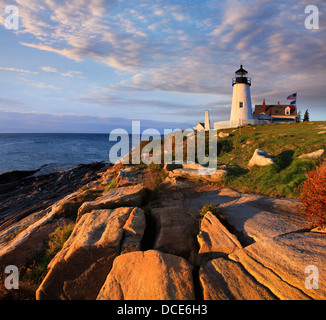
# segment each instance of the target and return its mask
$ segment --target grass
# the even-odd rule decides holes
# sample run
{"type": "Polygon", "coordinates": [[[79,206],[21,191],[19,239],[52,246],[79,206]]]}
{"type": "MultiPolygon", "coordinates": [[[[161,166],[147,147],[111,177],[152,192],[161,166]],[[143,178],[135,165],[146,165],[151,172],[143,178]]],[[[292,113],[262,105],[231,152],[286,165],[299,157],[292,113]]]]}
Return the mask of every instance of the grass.
{"type": "Polygon", "coordinates": [[[104,188],[104,193],[108,191],[117,187],[117,179],[115,176],[104,188]]]}
{"type": "Polygon", "coordinates": [[[326,135],[317,133],[324,130],[321,128],[326,126],[326,122],[304,122],[306,123],[283,124],[248,126],[236,129],[221,130],[221,131],[231,133],[229,137],[217,140],[221,147],[217,158],[218,164],[227,164],[230,174],[223,180],[221,184],[228,187],[235,188],[241,191],[246,192],[258,193],[270,196],[280,196],[292,198],[297,198],[300,192],[298,188],[306,179],[309,171],[320,164],[322,160],[316,159],[298,159],[297,157],[303,154],[312,152],[321,149],[326,149],[326,135]],[[275,164],[270,166],[262,167],[254,167],[249,170],[247,165],[256,148],[260,148],[268,152],[270,156],[274,159],[275,164]]]}
{"type": "Polygon", "coordinates": [[[280,196],[292,198],[295,198],[299,196],[299,191],[298,189],[299,185],[305,181],[307,173],[313,168],[318,161],[295,159],[288,167],[282,169],[276,164],[264,167],[255,167],[246,173],[241,175],[230,175],[224,179],[222,183],[226,186],[234,188],[245,192],[254,193],[258,193],[271,196],[280,196]]]}
{"type": "Polygon", "coordinates": [[[318,132],[322,131],[321,127],[326,126],[326,122],[304,122],[306,123],[283,124],[261,125],[243,127],[241,129],[231,129],[223,130],[221,131],[231,133],[231,136],[223,139],[221,143],[225,145],[232,145],[232,150],[224,152],[222,151],[219,156],[219,161],[229,164],[234,164],[242,167],[246,166],[253,153],[256,148],[262,148],[270,154],[275,156],[285,151],[293,151],[293,158],[294,158],[304,153],[308,153],[319,149],[325,147],[326,143],[326,138],[325,134],[318,134],[318,132]]]}
{"type": "MultiPolygon", "coordinates": [[[[326,130],[326,121],[314,121],[316,122],[293,123],[246,126],[239,128],[234,128],[219,130],[231,134],[225,138],[217,138],[217,162],[218,166],[226,165],[230,174],[217,185],[235,188],[243,192],[257,193],[269,196],[279,196],[293,198],[299,198],[299,192],[298,186],[306,180],[308,172],[321,163],[323,159],[298,159],[297,157],[301,155],[322,149],[326,149],[326,133],[318,133],[326,130]],[[273,159],[276,164],[266,167],[254,167],[249,170],[248,163],[254,152],[258,148],[265,150],[273,159]]],[[[160,178],[157,182],[155,176],[159,176],[151,171],[151,175],[147,177],[145,182],[149,189],[158,189],[160,178]],[[149,186],[152,182],[154,187],[149,186]]],[[[184,137],[183,142],[184,159],[186,159],[187,141],[184,137]]],[[[208,151],[208,139],[206,139],[205,151],[208,151]]],[[[164,139],[162,139],[162,147],[163,149],[164,139]]],[[[149,142],[143,142],[143,146],[149,142]]]]}
{"type": "Polygon", "coordinates": [[[25,280],[31,280],[31,281],[39,284],[45,276],[47,269],[49,263],[53,258],[61,249],[64,244],[71,234],[74,228],[74,223],[71,223],[57,228],[54,232],[50,234],[47,242],[43,250],[36,255],[33,262],[26,270],[24,277],[25,280]]]}
{"type": "Polygon", "coordinates": [[[19,290],[7,290],[4,285],[5,274],[0,272],[0,300],[34,300],[36,291],[46,274],[48,265],[53,258],[61,249],[71,234],[74,228],[74,223],[69,223],[57,228],[54,232],[49,235],[48,239],[44,245],[43,250],[36,254],[32,263],[19,269],[19,290]]]}

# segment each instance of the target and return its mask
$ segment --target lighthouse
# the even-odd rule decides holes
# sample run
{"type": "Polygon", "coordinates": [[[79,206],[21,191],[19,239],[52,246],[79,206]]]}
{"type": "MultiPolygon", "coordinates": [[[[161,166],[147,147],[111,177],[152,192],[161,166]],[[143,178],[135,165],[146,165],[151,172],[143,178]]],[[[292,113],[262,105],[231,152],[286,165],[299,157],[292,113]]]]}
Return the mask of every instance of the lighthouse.
{"type": "Polygon", "coordinates": [[[248,76],[248,72],[244,69],[242,65],[241,65],[239,70],[235,71],[235,76],[232,80],[233,92],[231,112],[230,121],[230,127],[235,127],[254,122],[254,119],[252,111],[251,97],[250,90],[251,84],[251,80],[248,76]]]}

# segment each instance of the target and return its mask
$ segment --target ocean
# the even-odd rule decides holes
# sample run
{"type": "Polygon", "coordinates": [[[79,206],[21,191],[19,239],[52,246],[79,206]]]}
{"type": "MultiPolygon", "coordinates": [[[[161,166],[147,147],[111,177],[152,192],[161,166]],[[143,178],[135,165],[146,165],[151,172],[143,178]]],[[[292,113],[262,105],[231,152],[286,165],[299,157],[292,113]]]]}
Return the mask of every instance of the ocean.
{"type": "Polygon", "coordinates": [[[84,164],[103,161],[109,163],[109,150],[116,142],[109,142],[109,134],[65,134],[0,134],[0,174],[15,170],[36,170],[42,167],[41,171],[37,174],[43,174],[70,169],[80,164],[84,164]]]}

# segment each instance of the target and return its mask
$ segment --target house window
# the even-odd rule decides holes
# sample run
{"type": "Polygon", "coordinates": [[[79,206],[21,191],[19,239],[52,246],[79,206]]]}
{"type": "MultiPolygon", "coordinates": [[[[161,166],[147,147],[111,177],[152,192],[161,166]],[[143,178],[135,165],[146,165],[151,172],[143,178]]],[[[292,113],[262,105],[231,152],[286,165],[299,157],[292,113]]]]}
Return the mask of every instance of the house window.
{"type": "Polygon", "coordinates": [[[279,113],[278,112],[278,109],[275,109],[275,114],[279,113]]]}
{"type": "Polygon", "coordinates": [[[290,115],[290,109],[288,106],[285,110],[285,115],[290,115]]]}
{"type": "Polygon", "coordinates": [[[239,102],[239,108],[243,108],[243,102],[239,102]]]}

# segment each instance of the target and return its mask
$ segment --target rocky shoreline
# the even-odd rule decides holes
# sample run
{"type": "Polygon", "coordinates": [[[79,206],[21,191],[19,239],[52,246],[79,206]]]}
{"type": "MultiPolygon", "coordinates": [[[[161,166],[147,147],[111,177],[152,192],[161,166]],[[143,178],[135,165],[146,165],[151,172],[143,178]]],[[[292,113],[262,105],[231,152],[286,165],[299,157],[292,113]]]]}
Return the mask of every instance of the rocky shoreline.
{"type": "Polygon", "coordinates": [[[84,185],[94,180],[98,177],[98,173],[105,171],[108,166],[101,162],[95,162],[97,163],[83,164],[68,170],[46,174],[41,174],[43,167],[37,170],[27,171],[13,171],[6,173],[0,175],[0,231],[8,227],[12,224],[22,219],[32,213],[36,211],[44,209],[50,206],[60,199],[73,192],[84,185]]]}
{"type": "Polygon", "coordinates": [[[146,186],[150,178],[157,179],[158,171],[145,166],[128,166],[117,165],[107,168],[100,168],[94,173],[99,175],[83,187],[75,190],[46,208],[31,214],[0,231],[0,268],[10,264],[28,269],[35,256],[42,251],[51,233],[64,225],[73,224],[73,232],[47,266],[46,273],[33,290],[29,287],[31,298],[42,300],[120,300],[124,299],[141,300],[192,300],[196,299],[215,300],[294,300],[326,299],[325,279],[326,267],[326,234],[311,230],[310,224],[300,210],[300,201],[295,199],[273,198],[260,195],[242,193],[236,190],[216,186],[194,176],[193,168],[183,168],[165,167],[165,179],[159,186],[156,196],[146,186]],[[308,286],[306,268],[312,265],[319,269],[317,290],[308,286]],[[206,204],[218,205],[218,215],[208,210],[199,224],[201,208],[206,204]]]}

